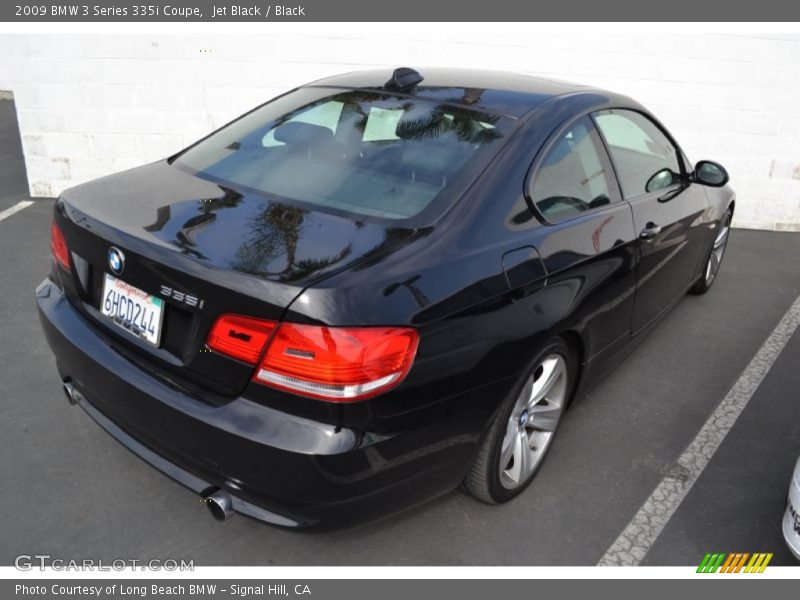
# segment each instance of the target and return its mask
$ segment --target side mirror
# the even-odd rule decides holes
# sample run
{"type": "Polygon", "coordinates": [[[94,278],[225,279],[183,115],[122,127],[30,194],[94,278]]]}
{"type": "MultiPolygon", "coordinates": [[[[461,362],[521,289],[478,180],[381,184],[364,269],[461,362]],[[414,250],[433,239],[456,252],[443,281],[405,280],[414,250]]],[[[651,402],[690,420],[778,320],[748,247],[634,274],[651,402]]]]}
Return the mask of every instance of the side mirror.
{"type": "Polygon", "coordinates": [[[701,160],[696,165],[693,175],[693,180],[700,184],[715,187],[723,187],[729,180],[729,176],[726,170],[719,164],[715,162],[706,160],[701,160]]]}

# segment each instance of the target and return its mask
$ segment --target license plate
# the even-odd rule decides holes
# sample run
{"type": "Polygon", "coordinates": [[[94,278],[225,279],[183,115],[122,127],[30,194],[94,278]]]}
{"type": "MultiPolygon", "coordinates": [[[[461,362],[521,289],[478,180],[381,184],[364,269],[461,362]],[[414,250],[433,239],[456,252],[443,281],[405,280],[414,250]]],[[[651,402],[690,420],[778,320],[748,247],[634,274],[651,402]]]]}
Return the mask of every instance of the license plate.
{"type": "Polygon", "coordinates": [[[101,307],[101,313],[109,318],[116,324],[136,336],[156,346],[159,345],[163,315],[163,300],[110,275],[105,274],[101,307]]]}

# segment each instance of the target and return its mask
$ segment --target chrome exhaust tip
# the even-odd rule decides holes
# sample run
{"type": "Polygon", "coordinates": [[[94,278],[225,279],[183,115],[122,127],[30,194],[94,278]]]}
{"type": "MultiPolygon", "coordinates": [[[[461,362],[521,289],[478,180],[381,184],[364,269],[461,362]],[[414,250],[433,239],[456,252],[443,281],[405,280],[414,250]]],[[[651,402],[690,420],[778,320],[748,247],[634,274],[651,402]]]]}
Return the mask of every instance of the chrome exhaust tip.
{"type": "Polygon", "coordinates": [[[234,514],[231,496],[222,490],[217,489],[216,491],[204,497],[206,505],[214,519],[218,521],[224,521],[234,514]]]}
{"type": "Polygon", "coordinates": [[[74,386],[68,378],[63,384],[63,389],[67,398],[68,402],[73,406],[78,404],[77,392],[74,386]]]}

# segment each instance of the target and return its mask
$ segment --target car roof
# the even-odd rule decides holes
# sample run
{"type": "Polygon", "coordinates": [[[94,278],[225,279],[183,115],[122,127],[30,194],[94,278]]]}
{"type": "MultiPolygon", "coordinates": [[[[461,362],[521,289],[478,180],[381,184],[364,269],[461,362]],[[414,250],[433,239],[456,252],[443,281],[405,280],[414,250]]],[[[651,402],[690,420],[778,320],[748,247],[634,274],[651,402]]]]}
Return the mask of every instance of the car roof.
{"type": "MultiPolygon", "coordinates": [[[[487,112],[497,113],[519,119],[530,113],[551,98],[568,94],[598,91],[590,87],[545,78],[498,71],[462,69],[422,68],[418,70],[424,79],[418,84],[403,93],[415,97],[460,105],[487,112]]],[[[308,85],[312,87],[336,87],[359,89],[397,91],[386,86],[395,69],[387,68],[352,72],[321,79],[308,85]]]]}

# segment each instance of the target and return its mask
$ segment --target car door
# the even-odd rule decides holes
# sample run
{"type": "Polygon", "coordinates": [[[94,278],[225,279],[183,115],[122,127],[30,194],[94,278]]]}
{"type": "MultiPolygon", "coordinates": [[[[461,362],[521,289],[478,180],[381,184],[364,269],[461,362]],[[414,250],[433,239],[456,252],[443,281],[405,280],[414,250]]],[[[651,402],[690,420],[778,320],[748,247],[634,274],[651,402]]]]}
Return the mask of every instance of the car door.
{"type": "Polygon", "coordinates": [[[530,200],[547,225],[536,230],[534,242],[547,272],[547,286],[536,295],[532,314],[544,314],[577,330],[583,338],[585,360],[590,361],[628,338],[635,288],[635,250],[636,238],[630,205],[622,200],[611,164],[599,135],[590,117],[583,116],[556,131],[533,167],[529,194],[530,200]]]}
{"type": "Polygon", "coordinates": [[[594,113],[593,118],[605,141],[624,198],[632,207],[635,228],[638,233],[637,285],[631,327],[634,333],[645,327],[686,291],[695,279],[705,242],[706,228],[702,219],[708,200],[701,186],[690,184],[681,153],[671,139],[651,118],[640,112],[624,109],[610,109],[594,113]]]}

